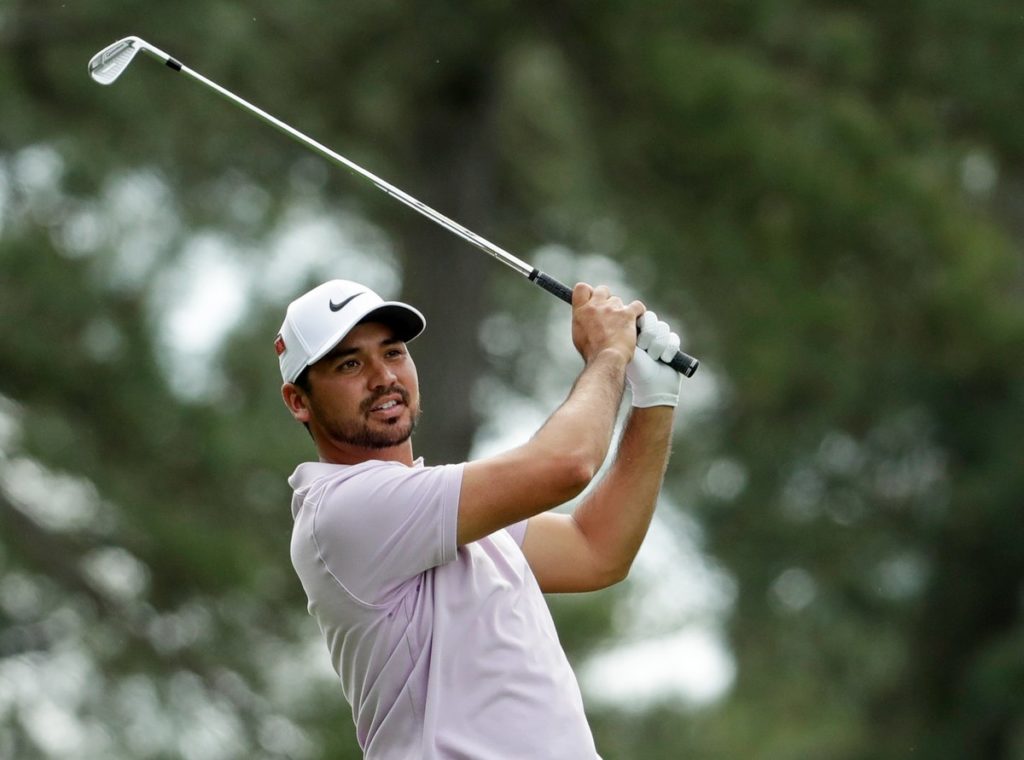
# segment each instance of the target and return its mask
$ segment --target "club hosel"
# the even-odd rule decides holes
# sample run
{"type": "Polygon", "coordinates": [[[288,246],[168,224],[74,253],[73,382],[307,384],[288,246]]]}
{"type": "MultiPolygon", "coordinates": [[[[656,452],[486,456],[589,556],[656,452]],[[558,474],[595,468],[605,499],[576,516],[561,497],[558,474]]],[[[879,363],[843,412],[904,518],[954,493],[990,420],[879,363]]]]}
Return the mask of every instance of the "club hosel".
{"type": "Polygon", "coordinates": [[[182,70],[182,64],[167,53],[149,43],[144,41],[136,37],[134,39],[141,50],[151,55],[176,71],[182,70]]]}

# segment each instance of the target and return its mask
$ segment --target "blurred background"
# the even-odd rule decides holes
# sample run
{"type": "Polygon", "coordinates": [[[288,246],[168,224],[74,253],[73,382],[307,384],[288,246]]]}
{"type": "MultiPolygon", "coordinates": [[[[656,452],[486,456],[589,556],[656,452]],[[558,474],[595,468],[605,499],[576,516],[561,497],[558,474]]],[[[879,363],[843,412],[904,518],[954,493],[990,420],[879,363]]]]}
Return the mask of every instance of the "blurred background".
{"type": "Polygon", "coordinates": [[[195,83],[142,56],[111,88],[91,82],[85,64],[101,47],[134,33],[561,280],[604,282],[669,319],[704,365],[685,385],[672,460],[656,522],[628,582],[600,594],[549,598],[604,758],[1024,758],[1024,128],[1024,5],[1009,0],[632,2],[360,2],[0,0],[0,758],[358,758],[350,714],[288,558],[290,471],[315,452],[283,406],[273,340],[288,300],[326,277],[349,277],[421,306],[430,328],[413,346],[426,401],[415,450],[434,464],[483,455],[524,440],[561,401],[580,366],[568,337],[568,308],[497,263],[195,83]]]}

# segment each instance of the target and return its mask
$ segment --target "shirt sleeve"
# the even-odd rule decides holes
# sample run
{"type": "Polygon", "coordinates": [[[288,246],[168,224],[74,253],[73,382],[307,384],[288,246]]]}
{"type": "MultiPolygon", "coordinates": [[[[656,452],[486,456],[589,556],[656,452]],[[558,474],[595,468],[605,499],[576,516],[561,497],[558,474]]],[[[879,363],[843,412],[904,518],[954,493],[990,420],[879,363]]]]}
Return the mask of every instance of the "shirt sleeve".
{"type": "Polygon", "coordinates": [[[383,604],[406,583],[428,569],[455,560],[457,519],[463,464],[432,467],[374,466],[326,487],[321,495],[313,524],[313,536],[317,549],[327,569],[352,596],[366,604],[383,604]]]}
{"type": "Polygon", "coordinates": [[[521,547],[525,538],[528,520],[523,520],[507,527],[506,529],[517,544],[521,547]]]}

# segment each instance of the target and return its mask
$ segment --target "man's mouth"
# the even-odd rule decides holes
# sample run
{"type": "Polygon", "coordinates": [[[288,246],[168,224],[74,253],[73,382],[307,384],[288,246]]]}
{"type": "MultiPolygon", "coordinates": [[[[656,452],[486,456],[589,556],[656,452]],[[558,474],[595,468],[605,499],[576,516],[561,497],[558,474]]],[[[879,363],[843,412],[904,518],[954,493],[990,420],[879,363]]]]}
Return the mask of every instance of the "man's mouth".
{"type": "Polygon", "coordinates": [[[407,394],[401,388],[393,387],[387,391],[378,395],[378,397],[368,402],[365,408],[367,414],[387,416],[390,411],[400,411],[401,407],[408,406],[407,394]]]}

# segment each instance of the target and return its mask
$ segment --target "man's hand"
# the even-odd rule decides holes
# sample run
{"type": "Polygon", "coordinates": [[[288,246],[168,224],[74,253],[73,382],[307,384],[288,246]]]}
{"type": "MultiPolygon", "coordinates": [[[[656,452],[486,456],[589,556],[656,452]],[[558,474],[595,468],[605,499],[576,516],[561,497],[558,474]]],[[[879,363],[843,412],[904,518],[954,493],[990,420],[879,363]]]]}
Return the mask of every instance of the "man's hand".
{"type": "Polygon", "coordinates": [[[614,351],[627,362],[632,358],[637,342],[636,323],[645,310],[642,303],[637,300],[625,306],[619,297],[611,295],[609,289],[604,286],[592,287],[584,283],[579,283],[574,287],[572,302],[573,313],[572,326],[572,338],[575,346],[587,364],[604,351],[614,351]]]}
{"type": "Polygon", "coordinates": [[[678,335],[672,332],[666,323],[658,320],[655,312],[645,311],[639,322],[640,332],[636,340],[637,348],[626,370],[627,381],[632,393],[632,406],[643,408],[657,406],[677,407],[682,375],[659,360],[670,360],[678,350],[680,342],[678,335]]]}

